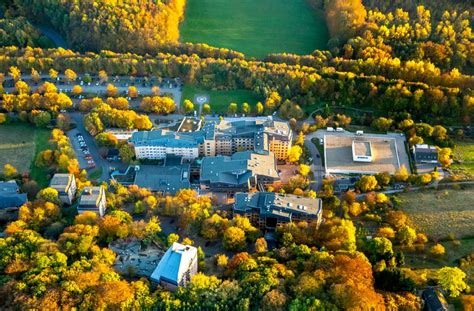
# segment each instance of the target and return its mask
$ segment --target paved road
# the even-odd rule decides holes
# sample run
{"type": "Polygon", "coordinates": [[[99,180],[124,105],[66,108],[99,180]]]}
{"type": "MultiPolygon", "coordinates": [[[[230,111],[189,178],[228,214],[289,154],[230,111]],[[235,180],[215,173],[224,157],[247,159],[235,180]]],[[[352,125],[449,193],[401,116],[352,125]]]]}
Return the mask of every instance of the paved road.
{"type": "Polygon", "coordinates": [[[33,26],[37,28],[40,32],[52,40],[56,46],[56,47],[60,47],[65,49],[69,49],[69,46],[62,36],[56,31],[50,27],[43,25],[34,24],[33,26]]]}
{"type": "Polygon", "coordinates": [[[310,166],[312,173],[313,171],[314,179],[314,183],[311,183],[311,188],[316,191],[316,190],[320,190],[322,186],[322,182],[324,175],[324,168],[322,165],[322,160],[319,151],[313,143],[310,138],[307,137],[305,140],[305,145],[308,149],[311,154],[312,160],[313,160],[310,166]]]}
{"type": "Polygon", "coordinates": [[[96,168],[90,171],[97,170],[100,166],[102,169],[102,174],[99,179],[99,182],[105,181],[109,181],[109,172],[111,168],[116,169],[124,169],[129,165],[116,161],[110,162],[100,156],[99,148],[96,143],[95,139],[88,133],[84,126],[83,121],[83,114],[79,112],[71,112],[67,113],[71,118],[77,125],[77,128],[70,131],[67,134],[70,140],[73,145],[77,157],[80,162],[82,169],[84,165],[88,165],[84,160],[84,155],[78,143],[76,136],[77,133],[81,133],[88,148],[93,159],[96,164],[96,168]]]}

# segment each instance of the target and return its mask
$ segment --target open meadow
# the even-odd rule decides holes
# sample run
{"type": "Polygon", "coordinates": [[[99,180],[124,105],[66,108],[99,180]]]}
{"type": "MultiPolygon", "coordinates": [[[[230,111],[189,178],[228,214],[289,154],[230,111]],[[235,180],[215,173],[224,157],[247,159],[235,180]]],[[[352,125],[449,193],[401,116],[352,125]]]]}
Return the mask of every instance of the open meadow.
{"type": "Polygon", "coordinates": [[[322,12],[318,12],[309,6],[306,0],[294,0],[290,1],[278,0],[259,0],[255,1],[247,0],[234,1],[218,0],[188,0],[185,17],[180,30],[182,42],[205,43],[214,46],[232,49],[253,57],[262,58],[271,53],[283,53],[308,54],[317,49],[325,49],[329,38],[326,22],[322,12]]]}
{"type": "Polygon", "coordinates": [[[449,189],[444,189],[437,191],[433,190],[418,192],[412,192],[399,195],[402,202],[402,208],[409,216],[410,221],[417,231],[425,233],[435,239],[445,239],[448,235],[453,234],[458,238],[472,237],[474,234],[474,188],[470,187],[463,190],[449,189]]]}
{"type": "MultiPolygon", "coordinates": [[[[190,85],[186,85],[183,90],[182,101],[187,99],[193,101],[195,95],[206,95],[210,97],[210,102],[211,110],[216,113],[223,113],[227,112],[230,103],[237,103],[240,110],[242,103],[248,103],[253,111],[257,102],[262,100],[255,95],[252,91],[246,90],[233,90],[217,91],[205,89],[197,87],[190,85]]],[[[197,103],[193,103],[195,104],[195,109],[198,109],[197,103]]]]}
{"type": "Polygon", "coordinates": [[[474,141],[456,141],[455,146],[453,152],[453,156],[455,161],[452,165],[452,169],[461,173],[467,173],[474,177],[474,141]],[[460,163],[455,163],[458,161],[460,163]]]}
{"type": "Polygon", "coordinates": [[[34,161],[38,153],[48,148],[48,140],[50,135],[50,131],[45,129],[40,129],[28,124],[18,123],[20,124],[8,124],[0,125],[0,168],[3,168],[4,165],[8,163],[14,166],[21,173],[30,171],[31,178],[37,181],[40,186],[43,186],[47,185],[47,178],[46,169],[37,167],[34,165],[34,161]]]}

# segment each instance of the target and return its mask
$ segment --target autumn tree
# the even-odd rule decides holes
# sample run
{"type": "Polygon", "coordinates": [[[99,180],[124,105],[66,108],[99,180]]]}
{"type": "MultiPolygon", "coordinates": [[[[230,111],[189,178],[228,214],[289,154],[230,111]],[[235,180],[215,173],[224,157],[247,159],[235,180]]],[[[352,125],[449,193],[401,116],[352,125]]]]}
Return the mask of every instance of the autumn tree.
{"type": "Polygon", "coordinates": [[[118,88],[112,84],[108,84],[107,87],[107,95],[110,96],[114,97],[115,96],[118,94],[118,88]]]}
{"type": "Polygon", "coordinates": [[[298,171],[302,176],[307,177],[311,171],[311,167],[307,165],[304,164],[300,164],[298,167],[298,171]]]}
{"type": "Polygon", "coordinates": [[[242,250],[246,245],[246,239],[245,232],[241,229],[237,227],[231,226],[224,232],[223,241],[223,245],[226,249],[231,250],[242,250]]]}
{"type": "Polygon", "coordinates": [[[236,103],[230,103],[228,107],[228,112],[231,114],[235,114],[237,111],[238,107],[236,103]]]}
{"type": "Polygon", "coordinates": [[[18,175],[18,172],[16,168],[10,164],[5,164],[3,168],[3,173],[5,177],[10,179],[11,178],[16,177],[14,176],[18,175]]]}
{"type": "Polygon", "coordinates": [[[287,159],[288,162],[295,163],[299,161],[303,151],[301,147],[297,145],[293,145],[288,152],[287,159]]]}
{"type": "Polygon", "coordinates": [[[50,79],[52,80],[56,80],[58,76],[58,71],[54,70],[55,69],[50,69],[48,74],[49,74],[50,79]]]}
{"type": "Polygon", "coordinates": [[[371,176],[363,175],[358,182],[358,186],[362,192],[367,192],[375,190],[378,184],[377,180],[374,176],[370,175],[371,176]]]}
{"type": "Polygon", "coordinates": [[[190,100],[186,99],[183,103],[184,107],[183,106],[185,113],[189,113],[193,111],[194,109],[194,105],[190,100]]]}
{"type": "Polygon", "coordinates": [[[437,274],[439,281],[439,283],[444,290],[449,292],[450,297],[458,297],[461,293],[463,291],[469,287],[465,282],[466,274],[460,269],[456,267],[445,267],[437,271],[439,272],[437,274]]]}
{"type": "Polygon", "coordinates": [[[72,94],[78,96],[78,95],[82,94],[83,90],[81,86],[79,85],[75,85],[72,90],[72,94]]]}
{"type": "Polygon", "coordinates": [[[77,76],[76,72],[71,69],[66,69],[64,73],[66,80],[66,81],[70,83],[75,81],[77,80],[77,76]]]}
{"type": "Polygon", "coordinates": [[[258,238],[255,243],[255,252],[260,253],[265,253],[268,249],[267,243],[264,237],[260,237],[262,238],[258,238]]]}

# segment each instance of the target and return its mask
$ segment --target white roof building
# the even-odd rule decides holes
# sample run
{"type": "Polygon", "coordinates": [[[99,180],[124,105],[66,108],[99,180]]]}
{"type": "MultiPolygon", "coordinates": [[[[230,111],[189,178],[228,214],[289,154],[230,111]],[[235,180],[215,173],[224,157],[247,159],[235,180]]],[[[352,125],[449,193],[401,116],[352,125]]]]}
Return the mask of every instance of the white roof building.
{"type": "Polygon", "coordinates": [[[179,286],[186,286],[190,281],[192,276],[196,274],[198,266],[197,253],[197,248],[192,246],[184,245],[175,242],[166,252],[155,269],[150,277],[152,281],[162,286],[166,289],[173,291],[179,286]]]}

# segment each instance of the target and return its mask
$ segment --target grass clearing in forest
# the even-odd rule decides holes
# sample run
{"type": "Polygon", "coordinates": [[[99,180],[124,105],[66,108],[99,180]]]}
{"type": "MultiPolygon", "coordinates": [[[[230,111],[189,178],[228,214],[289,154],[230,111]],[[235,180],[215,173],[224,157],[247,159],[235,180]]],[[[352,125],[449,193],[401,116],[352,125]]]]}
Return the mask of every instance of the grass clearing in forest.
{"type": "Polygon", "coordinates": [[[184,19],[180,30],[182,42],[206,43],[212,46],[226,48],[241,52],[251,57],[262,58],[271,53],[281,53],[308,54],[317,49],[326,49],[329,36],[323,12],[317,11],[310,7],[307,0],[294,0],[290,1],[278,0],[241,0],[237,1],[217,0],[188,0],[184,19]]]}
{"type": "Polygon", "coordinates": [[[457,170],[463,171],[473,176],[474,176],[474,141],[456,141],[455,146],[453,152],[453,156],[455,160],[460,161],[460,163],[453,163],[451,167],[452,169],[457,170]]]}
{"type": "Polygon", "coordinates": [[[41,148],[47,147],[47,143],[50,133],[48,130],[35,128],[33,125],[21,124],[8,124],[0,125],[0,169],[7,163],[13,165],[20,173],[28,171],[35,159],[36,154],[43,149],[37,150],[41,148]]]}
{"type": "MultiPolygon", "coordinates": [[[[252,112],[254,111],[256,103],[263,100],[256,95],[251,91],[242,89],[234,90],[212,90],[201,88],[194,86],[190,85],[186,85],[183,90],[182,102],[187,99],[194,102],[194,97],[197,94],[202,94],[209,95],[210,100],[210,104],[212,112],[219,113],[224,113],[228,111],[229,105],[231,103],[237,103],[239,111],[240,112],[241,105],[245,102],[249,104],[252,112]]],[[[194,103],[195,105],[195,110],[199,110],[198,104],[194,103]]]]}
{"type": "Polygon", "coordinates": [[[468,186],[465,190],[457,189],[452,189],[432,190],[404,193],[399,196],[402,201],[402,208],[408,215],[410,221],[417,231],[424,233],[435,239],[443,239],[447,238],[449,234],[454,234],[458,238],[465,238],[473,236],[474,228],[474,188],[468,186]]]}

